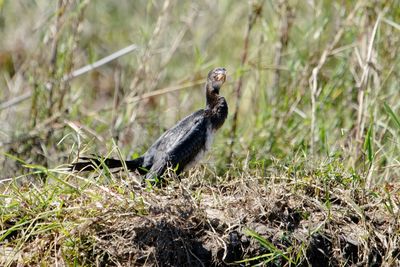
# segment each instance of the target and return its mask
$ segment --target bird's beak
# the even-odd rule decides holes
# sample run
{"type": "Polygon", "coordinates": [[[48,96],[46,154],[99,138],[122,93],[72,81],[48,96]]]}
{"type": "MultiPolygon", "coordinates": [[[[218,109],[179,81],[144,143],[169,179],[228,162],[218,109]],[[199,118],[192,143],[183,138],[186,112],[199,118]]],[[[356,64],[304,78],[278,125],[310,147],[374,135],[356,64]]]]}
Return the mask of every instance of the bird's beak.
{"type": "Polygon", "coordinates": [[[216,80],[218,81],[222,81],[220,82],[224,83],[226,79],[226,71],[220,71],[216,76],[216,80]]]}

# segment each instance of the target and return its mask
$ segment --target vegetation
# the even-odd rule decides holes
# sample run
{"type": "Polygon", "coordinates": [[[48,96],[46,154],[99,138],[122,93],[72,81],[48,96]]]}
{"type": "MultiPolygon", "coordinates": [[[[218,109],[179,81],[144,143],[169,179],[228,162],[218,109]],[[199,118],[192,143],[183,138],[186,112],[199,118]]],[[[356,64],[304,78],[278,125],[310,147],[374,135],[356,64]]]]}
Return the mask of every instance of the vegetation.
{"type": "Polygon", "coordinates": [[[229,264],[248,266],[400,266],[400,184],[399,180],[400,96],[398,91],[400,75],[400,2],[396,0],[314,1],[269,0],[249,1],[208,0],[192,1],[98,1],[94,0],[22,1],[0,1],[0,144],[2,170],[0,176],[0,266],[7,266],[137,266],[223,266],[229,264]],[[80,155],[96,154],[122,158],[133,158],[144,151],[162,132],[184,116],[204,106],[202,85],[208,70],[218,66],[227,67],[229,78],[221,92],[227,99],[231,114],[214,141],[214,146],[201,165],[179,177],[170,174],[167,185],[155,186],[124,170],[116,173],[106,169],[88,173],[72,173],[66,167],[80,155]],[[107,62],[101,60],[111,55],[114,59],[107,62]]]}

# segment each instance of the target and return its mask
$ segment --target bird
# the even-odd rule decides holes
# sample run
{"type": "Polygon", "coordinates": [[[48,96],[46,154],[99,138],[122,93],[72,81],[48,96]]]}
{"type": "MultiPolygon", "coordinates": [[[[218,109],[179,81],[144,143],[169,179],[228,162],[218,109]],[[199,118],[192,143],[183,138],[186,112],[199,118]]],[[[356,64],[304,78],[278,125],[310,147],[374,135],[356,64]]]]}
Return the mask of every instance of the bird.
{"type": "Polygon", "coordinates": [[[220,89],[226,80],[227,70],[221,66],[209,71],[205,84],[205,88],[206,104],[204,109],[198,110],[179,121],[176,125],[164,132],[150,147],[145,153],[136,159],[123,161],[111,158],[80,157],[78,162],[72,163],[71,170],[78,171],[89,171],[101,168],[105,165],[109,168],[122,168],[125,164],[129,171],[135,171],[149,179],[161,178],[168,168],[174,170],[177,175],[195,166],[202,158],[206,152],[210,150],[216,130],[219,130],[224,123],[228,115],[228,107],[226,99],[220,95],[220,89]]]}

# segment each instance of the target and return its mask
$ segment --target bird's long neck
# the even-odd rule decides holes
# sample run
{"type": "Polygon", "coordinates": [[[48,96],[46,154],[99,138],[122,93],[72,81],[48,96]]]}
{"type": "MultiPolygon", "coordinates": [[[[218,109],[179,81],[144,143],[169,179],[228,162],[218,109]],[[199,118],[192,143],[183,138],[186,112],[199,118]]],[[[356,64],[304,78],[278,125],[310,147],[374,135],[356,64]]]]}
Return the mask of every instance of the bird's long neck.
{"type": "Polygon", "coordinates": [[[212,124],[212,128],[215,130],[219,129],[223,124],[228,114],[228,107],[225,98],[219,95],[219,88],[214,88],[210,85],[206,83],[206,106],[205,113],[210,119],[212,124]]]}
{"type": "Polygon", "coordinates": [[[207,83],[205,87],[206,91],[206,109],[211,110],[213,110],[216,105],[218,104],[219,94],[219,88],[213,88],[211,84],[209,83],[207,83]]]}

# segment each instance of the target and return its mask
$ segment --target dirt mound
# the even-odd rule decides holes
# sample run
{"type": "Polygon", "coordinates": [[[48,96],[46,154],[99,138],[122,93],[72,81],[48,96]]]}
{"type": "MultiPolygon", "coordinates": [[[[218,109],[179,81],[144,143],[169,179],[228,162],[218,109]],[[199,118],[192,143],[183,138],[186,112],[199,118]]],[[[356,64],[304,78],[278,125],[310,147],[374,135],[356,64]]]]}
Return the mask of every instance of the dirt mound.
{"type": "Polygon", "coordinates": [[[370,206],[365,208],[345,198],[331,202],[328,207],[325,199],[319,193],[308,196],[299,192],[308,191],[300,188],[297,194],[292,188],[275,185],[263,186],[237,183],[230,186],[218,187],[191,185],[184,185],[151,192],[142,192],[141,197],[146,200],[144,212],[129,212],[122,210],[111,210],[92,221],[83,229],[78,231],[80,236],[87,239],[87,246],[81,247],[82,263],[100,265],[149,266],[208,266],[245,265],[263,262],[265,266],[330,266],[357,265],[380,266],[383,262],[400,263],[399,250],[393,245],[399,238],[393,228],[395,222],[378,209],[370,206]]]}

